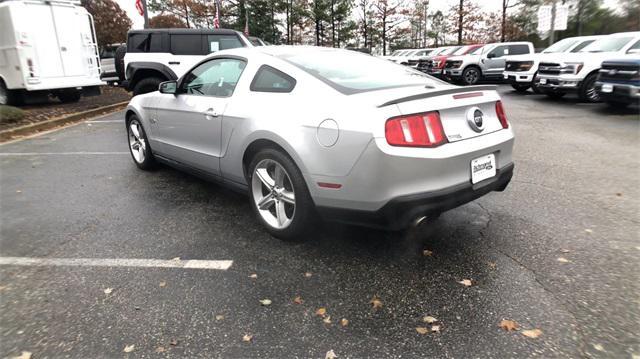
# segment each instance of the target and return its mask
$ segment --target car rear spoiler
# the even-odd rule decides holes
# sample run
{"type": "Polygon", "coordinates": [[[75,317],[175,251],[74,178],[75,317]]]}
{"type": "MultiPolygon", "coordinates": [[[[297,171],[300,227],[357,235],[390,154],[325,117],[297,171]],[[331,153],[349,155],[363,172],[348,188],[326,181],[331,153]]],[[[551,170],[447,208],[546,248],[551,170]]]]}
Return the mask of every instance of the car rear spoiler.
{"type": "Polygon", "coordinates": [[[415,100],[428,98],[445,95],[452,94],[470,93],[474,92],[483,91],[497,91],[498,85],[478,85],[476,86],[471,86],[452,88],[423,93],[400,98],[388,101],[378,106],[380,108],[391,105],[415,100]]]}

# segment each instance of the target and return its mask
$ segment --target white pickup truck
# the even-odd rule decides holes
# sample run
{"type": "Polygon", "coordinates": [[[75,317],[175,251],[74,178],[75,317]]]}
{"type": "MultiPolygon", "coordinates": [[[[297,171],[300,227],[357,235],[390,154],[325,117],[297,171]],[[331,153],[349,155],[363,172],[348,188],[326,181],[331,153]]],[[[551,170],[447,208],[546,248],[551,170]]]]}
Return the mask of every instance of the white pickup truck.
{"type": "Polygon", "coordinates": [[[18,103],[24,100],[28,101],[53,94],[64,102],[76,102],[83,96],[100,94],[99,86],[103,84],[100,78],[100,65],[93,20],[90,14],[80,5],[80,1],[59,0],[55,1],[33,0],[25,1],[0,1],[0,104],[18,103]]]}
{"type": "Polygon", "coordinates": [[[541,93],[534,80],[538,70],[539,63],[549,56],[549,54],[568,53],[575,53],[580,51],[584,48],[604,36],[583,36],[581,37],[574,37],[562,39],[544,50],[540,53],[534,54],[520,55],[510,56],[506,58],[506,64],[504,74],[504,78],[517,92],[525,92],[531,87],[535,93],[541,93]]]}
{"type": "Polygon", "coordinates": [[[587,102],[597,102],[601,100],[596,88],[596,80],[603,61],[622,58],[626,55],[635,54],[640,50],[640,32],[627,32],[609,35],[597,40],[577,53],[562,53],[549,55],[540,63],[536,80],[540,89],[548,96],[554,98],[559,98],[571,92],[577,93],[580,99],[587,102]]]}

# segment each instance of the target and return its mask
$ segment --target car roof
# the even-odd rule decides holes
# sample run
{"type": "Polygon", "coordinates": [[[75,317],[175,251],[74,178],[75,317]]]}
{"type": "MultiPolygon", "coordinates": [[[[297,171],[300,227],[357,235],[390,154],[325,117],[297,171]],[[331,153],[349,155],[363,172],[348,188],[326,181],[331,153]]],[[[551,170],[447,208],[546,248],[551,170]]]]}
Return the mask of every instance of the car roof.
{"type": "Polygon", "coordinates": [[[161,28],[159,29],[145,29],[129,30],[127,34],[135,34],[139,33],[143,34],[148,33],[154,33],[163,32],[173,34],[239,34],[239,32],[235,30],[231,29],[190,29],[184,28],[161,28]]]}

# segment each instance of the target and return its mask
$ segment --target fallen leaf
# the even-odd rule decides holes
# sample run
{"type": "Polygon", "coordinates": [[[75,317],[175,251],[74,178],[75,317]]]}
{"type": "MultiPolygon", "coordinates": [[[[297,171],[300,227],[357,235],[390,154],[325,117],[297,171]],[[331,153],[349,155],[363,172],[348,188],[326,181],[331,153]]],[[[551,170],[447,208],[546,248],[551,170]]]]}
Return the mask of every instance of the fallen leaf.
{"type": "Polygon", "coordinates": [[[622,195],[622,193],[618,193],[620,192],[616,193],[616,196],[621,197],[622,195]]]}
{"type": "Polygon", "coordinates": [[[159,286],[162,287],[166,287],[166,281],[163,281],[159,283],[159,286]]]}
{"type": "Polygon", "coordinates": [[[242,339],[243,342],[251,342],[253,337],[253,336],[249,334],[245,334],[242,339]]]}
{"type": "Polygon", "coordinates": [[[557,257],[557,261],[563,263],[567,263],[571,262],[567,259],[563,257],[559,257],[558,259],[557,257]]]}
{"type": "Polygon", "coordinates": [[[177,346],[179,343],[180,342],[176,339],[172,339],[170,342],[170,345],[175,346],[177,346]]]}
{"type": "Polygon", "coordinates": [[[430,331],[425,327],[416,327],[415,329],[417,333],[422,334],[420,335],[424,335],[428,333],[430,331]]]}
{"type": "Polygon", "coordinates": [[[304,301],[303,300],[300,296],[296,296],[293,301],[296,304],[303,304],[304,301]]]}
{"type": "Polygon", "coordinates": [[[20,355],[12,358],[15,359],[31,359],[32,353],[27,351],[22,351],[20,355]]]}
{"type": "Polygon", "coordinates": [[[518,325],[515,321],[511,320],[503,319],[498,326],[506,331],[513,331],[518,330],[518,325]]]}
{"type": "Polygon", "coordinates": [[[525,336],[531,338],[535,338],[539,337],[542,333],[543,332],[539,329],[534,329],[530,330],[523,330],[521,333],[525,336]]]}
{"type": "Polygon", "coordinates": [[[596,350],[600,351],[604,351],[604,347],[600,344],[593,344],[593,346],[596,350]]]}
{"type": "Polygon", "coordinates": [[[431,324],[436,322],[438,321],[437,318],[436,318],[432,316],[426,316],[423,318],[423,322],[431,324]]]}
{"type": "Polygon", "coordinates": [[[469,279],[463,279],[463,280],[459,282],[461,284],[467,287],[471,286],[472,285],[472,281],[469,279]]]}
{"type": "Polygon", "coordinates": [[[344,327],[348,326],[349,322],[350,321],[345,318],[342,318],[339,323],[340,323],[341,326],[344,327]]]}
{"type": "Polygon", "coordinates": [[[249,275],[249,278],[253,279],[257,279],[258,277],[259,276],[255,273],[251,273],[253,274],[249,275]]]}
{"type": "Polygon", "coordinates": [[[381,309],[383,306],[383,304],[379,297],[378,297],[374,295],[371,300],[370,303],[372,304],[372,308],[375,309],[381,309]]]}
{"type": "Polygon", "coordinates": [[[323,322],[326,324],[331,324],[331,317],[328,315],[323,318],[323,322]]]}
{"type": "Polygon", "coordinates": [[[20,190],[16,190],[16,193],[22,193],[22,191],[20,190]]]}
{"type": "Polygon", "coordinates": [[[162,346],[160,346],[155,349],[155,353],[162,353],[166,351],[166,349],[162,346]]]}
{"type": "Polygon", "coordinates": [[[432,332],[436,333],[440,333],[440,325],[432,325],[431,330],[432,332]]]}
{"type": "Polygon", "coordinates": [[[223,315],[216,315],[215,318],[216,321],[220,321],[225,319],[225,316],[223,315]]]}
{"type": "Polygon", "coordinates": [[[111,294],[113,290],[113,288],[106,288],[105,290],[104,288],[104,293],[107,294],[111,294]]]}
{"type": "Polygon", "coordinates": [[[561,249],[560,252],[563,253],[568,253],[571,251],[568,249],[561,249]]]}
{"type": "Polygon", "coordinates": [[[333,350],[330,350],[326,353],[325,358],[326,359],[336,359],[337,357],[337,356],[333,350]]]}
{"type": "Polygon", "coordinates": [[[315,313],[318,316],[324,317],[326,313],[326,309],[323,307],[321,307],[317,309],[315,313]]]}
{"type": "Polygon", "coordinates": [[[127,353],[133,352],[135,347],[135,345],[128,345],[126,346],[125,346],[123,351],[127,353]]]}
{"type": "Polygon", "coordinates": [[[589,229],[585,229],[585,232],[590,234],[593,233],[593,230],[589,229]]]}
{"type": "Polygon", "coordinates": [[[312,273],[310,272],[305,272],[304,275],[305,278],[310,278],[312,277],[312,273]]]}
{"type": "Polygon", "coordinates": [[[180,257],[175,257],[171,259],[174,261],[180,261],[180,257]]]}
{"type": "Polygon", "coordinates": [[[425,249],[423,251],[423,256],[432,256],[433,252],[434,251],[432,251],[425,249]]]}
{"type": "Polygon", "coordinates": [[[261,305],[266,306],[268,306],[272,304],[272,301],[269,299],[264,299],[260,300],[261,305]]]}
{"type": "Polygon", "coordinates": [[[488,265],[492,270],[496,268],[497,264],[494,262],[488,262],[488,265]]]}

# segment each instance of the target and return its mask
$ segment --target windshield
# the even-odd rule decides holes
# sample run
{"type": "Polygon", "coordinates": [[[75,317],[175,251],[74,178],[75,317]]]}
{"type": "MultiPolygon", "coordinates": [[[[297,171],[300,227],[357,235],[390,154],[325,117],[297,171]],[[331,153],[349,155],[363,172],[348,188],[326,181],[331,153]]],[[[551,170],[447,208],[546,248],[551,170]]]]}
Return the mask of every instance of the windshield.
{"type": "Polygon", "coordinates": [[[560,53],[565,52],[570,48],[576,44],[579,40],[575,39],[564,39],[562,40],[557,42],[542,51],[542,53],[560,53]]]}
{"type": "Polygon", "coordinates": [[[485,48],[488,48],[488,46],[481,46],[483,47],[478,47],[478,48],[470,52],[469,54],[474,55],[479,55],[483,53],[485,48]]]}
{"type": "Polygon", "coordinates": [[[261,43],[260,39],[253,37],[252,37],[248,39],[250,41],[252,45],[257,46],[263,46],[262,41],[261,43]]]}
{"type": "Polygon", "coordinates": [[[441,55],[449,55],[455,52],[461,48],[462,47],[452,47],[448,49],[447,49],[440,54],[441,55]]]}
{"type": "Polygon", "coordinates": [[[456,50],[452,55],[457,56],[466,54],[471,47],[472,46],[463,46],[456,50]]]}
{"type": "Polygon", "coordinates": [[[615,52],[620,50],[628,43],[633,40],[633,37],[607,37],[596,41],[590,45],[584,48],[581,52],[615,52]]]}
{"type": "Polygon", "coordinates": [[[347,94],[351,94],[371,90],[375,90],[387,88],[420,85],[432,85],[439,83],[432,78],[416,70],[374,57],[351,51],[320,50],[282,54],[278,56],[307,72],[341,92],[347,94]]]}

